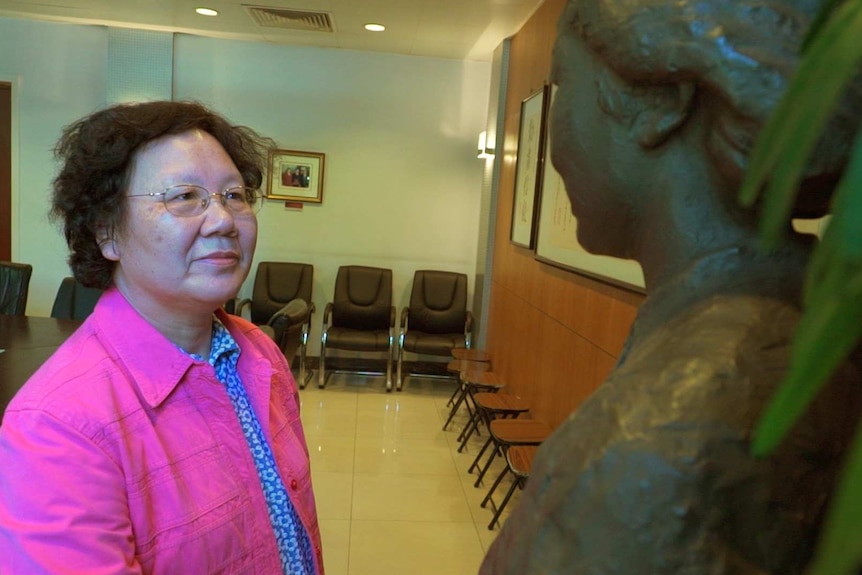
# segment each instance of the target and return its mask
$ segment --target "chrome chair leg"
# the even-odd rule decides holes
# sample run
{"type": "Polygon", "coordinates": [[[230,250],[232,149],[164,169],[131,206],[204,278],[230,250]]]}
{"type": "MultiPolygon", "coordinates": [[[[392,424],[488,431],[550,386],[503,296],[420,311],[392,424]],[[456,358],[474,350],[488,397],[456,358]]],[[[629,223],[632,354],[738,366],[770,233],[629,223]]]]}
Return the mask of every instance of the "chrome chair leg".
{"type": "Polygon", "coordinates": [[[303,331],[300,346],[299,361],[298,384],[300,389],[305,389],[311,374],[306,372],[306,358],[308,335],[308,326],[307,324],[303,326],[303,331]]]}
{"type": "Polygon", "coordinates": [[[393,388],[392,375],[392,363],[394,347],[394,337],[390,329],[389,343],[389,347],[387,351],[387,360],[386,383],[386,391],[391,392],[393,388]]]}
{"type": "Polygon", "coordinates": [[[318,388],[322,389],[325,387],[326,381],[325,363],[326,355],[326,336],[325,332],[321,339],[320,360],[320,364],[318,370],[318,388]]]}
{"type": "Polygon", "coordinates": [[[399,334],[397,349],[397,358],[396,381],[396,390],[400,392],[402,390],[403,382],[403,355],[404,351],[403,347],[405,335],[403,331],[399,334]]]}

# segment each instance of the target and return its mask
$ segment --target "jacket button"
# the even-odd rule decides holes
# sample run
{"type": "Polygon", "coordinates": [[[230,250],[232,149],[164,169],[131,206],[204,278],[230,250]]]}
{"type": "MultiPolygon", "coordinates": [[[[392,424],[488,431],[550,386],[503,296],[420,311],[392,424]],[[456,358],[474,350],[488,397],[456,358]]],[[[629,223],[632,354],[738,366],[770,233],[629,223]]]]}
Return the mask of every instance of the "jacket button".
{"type": "Polygon", "coordinates": [[[297,490],[298,486],[298,483],[296,479],[292,479],[290,482],[290,488],[293,490],[297,490]]]}

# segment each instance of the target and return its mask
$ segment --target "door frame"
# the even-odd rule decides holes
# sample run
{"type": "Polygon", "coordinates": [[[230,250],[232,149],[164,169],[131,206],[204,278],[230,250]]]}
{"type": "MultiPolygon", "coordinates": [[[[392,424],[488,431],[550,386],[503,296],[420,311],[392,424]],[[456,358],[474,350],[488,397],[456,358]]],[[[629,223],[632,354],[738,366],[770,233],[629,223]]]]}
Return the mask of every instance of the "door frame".
{"type": "Polygon", "coordinates": [[[8,261],[12,259],[11,247],[12,235],[12,179],[11,175],[12,171],[12,83],[0,81],[0,260],[8,261]]]}

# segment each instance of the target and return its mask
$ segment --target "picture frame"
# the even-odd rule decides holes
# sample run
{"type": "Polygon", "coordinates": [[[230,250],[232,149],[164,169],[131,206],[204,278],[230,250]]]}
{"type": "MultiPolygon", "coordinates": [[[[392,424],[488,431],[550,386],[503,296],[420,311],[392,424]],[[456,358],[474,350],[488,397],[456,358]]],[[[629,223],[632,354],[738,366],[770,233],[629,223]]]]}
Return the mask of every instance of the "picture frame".
{"type": "MultiPolygon", "coordinates": [[[[547,133],[544,148],[546,158],[541,175],[540,198],[535,255],[536,260],[640,293],[645,293],[645,285],[642,270],[638,262],[614,257],[591,254],[580,245],[577,239],[577,218],[572,214],[570,201],[562,177],[556,170],[550,160],[551,141],[547,133]]],[[[556,86],[550,92],[549,109],[556,94],[556,86]]]]}
{"type": "Polygon", "coordinates": [[[271,151],[269,155],[269,170],[266,197],[270,199],[294,202],[322,203],[325,168],[325,153],[277,149],[271,151]]]}
{"type": "Polygon", "coordinates": [[[540,89],[522,101],[516,161],[515,180],[511,221],[510,241],[514,244],[532,250],[535,244],[537,216],[537,204],[543,158],[543,150],[545,139],[547,83],[540,89]]]}

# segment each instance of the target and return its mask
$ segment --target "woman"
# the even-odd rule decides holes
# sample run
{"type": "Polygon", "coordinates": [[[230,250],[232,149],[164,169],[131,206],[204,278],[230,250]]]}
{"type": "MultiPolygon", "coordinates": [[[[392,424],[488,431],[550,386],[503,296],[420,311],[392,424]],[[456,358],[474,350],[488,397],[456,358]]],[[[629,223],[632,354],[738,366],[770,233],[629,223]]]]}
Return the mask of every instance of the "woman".
{"type": "MultiPolygon", "coordinates": [[[[566,183],[581,243],[590,252],[637,260],[643,268],[647,293],[618,364],[605,382],[540,448],[523,496],[483,561],[482,574],[790,574],[802,573],[811,556],[828,498],[860,412],[859,373],[850,368],[824,391],[774,456],[759,461],[750,456],[750,435],[766,403],[785,373],[793,332],[800,315],[800,290],[812,240],[793,234],[777,252],[766,254],[759,249],[756,211],[739,207],[736,196],[756,134],[774,107],[798,60],[798,48],[818,6],[806,0],[570,0],[560,21],[553,59],[553,79],[558,87],[551,115],[552,161],[566,183]]],[[[812,160],[795,211],[796,218],[824,215],[835,180],[843,167],[860,111],[858,85],[812,160]]]]}
{"type": "Polygon", "coordinates": [[[224,313],[219,306],[235,295],[248,274],[256,243],[262,167],[270,142],[195,103],[155,102],[110,107],[66,128],[56,150],[64,164],[54,183],[53,213],[63,220],[73,274],[82,284],[107,289],[90,317],[30,379],[6,409],[0,433],[0,566],[3,575],[29,574],[323,573],[321,545],[296,387],[285,359],[272,341],[252,324],[224,313]]]}

